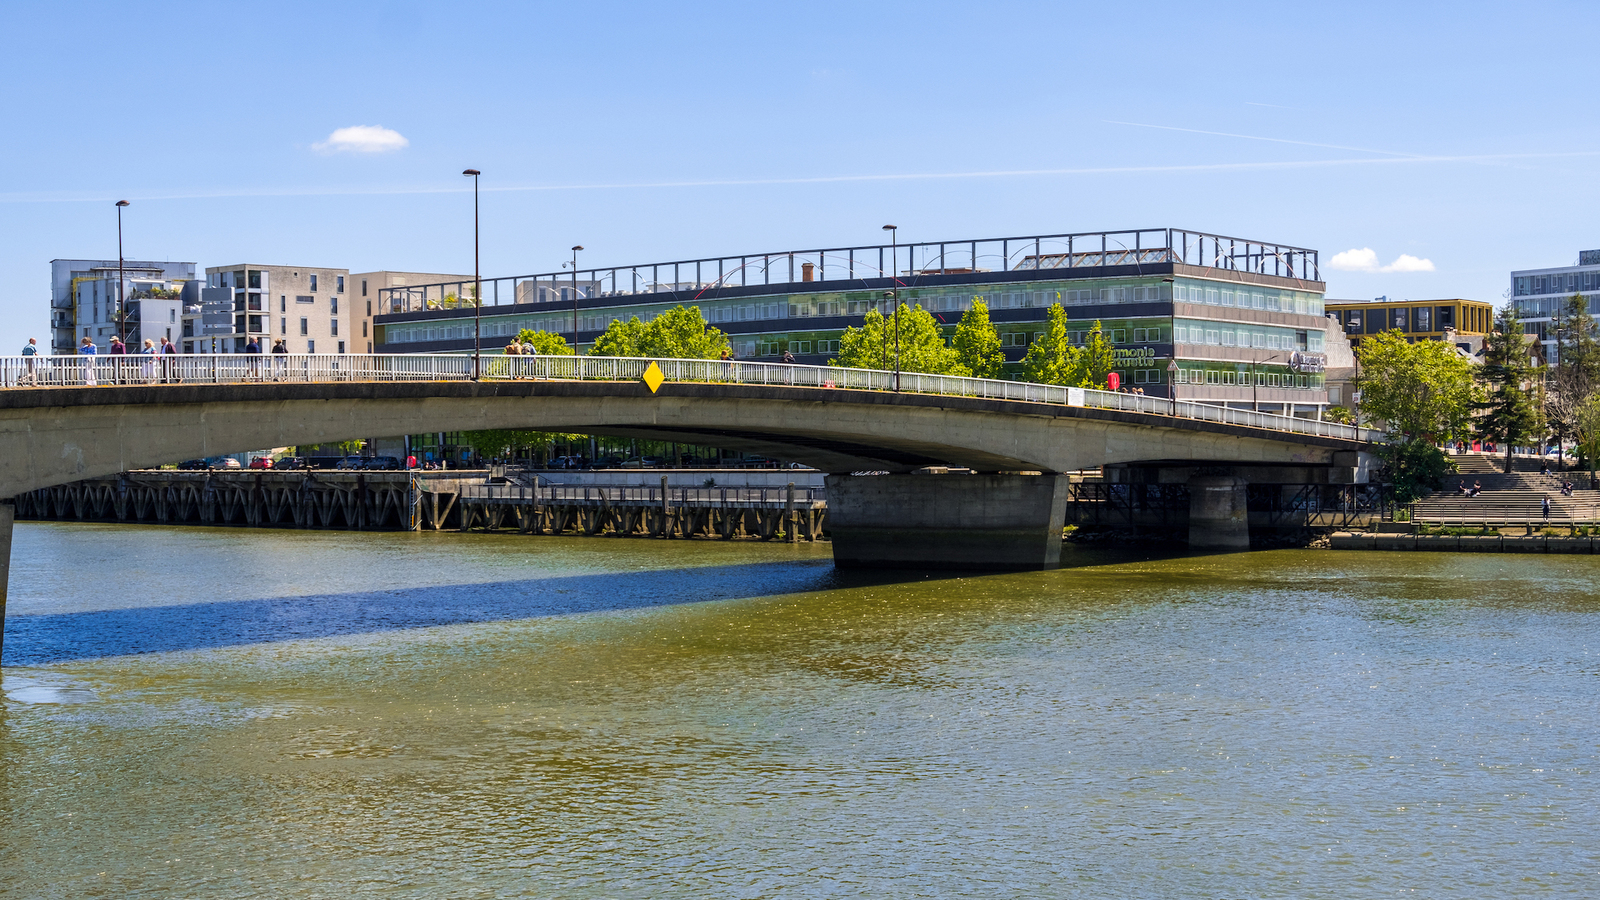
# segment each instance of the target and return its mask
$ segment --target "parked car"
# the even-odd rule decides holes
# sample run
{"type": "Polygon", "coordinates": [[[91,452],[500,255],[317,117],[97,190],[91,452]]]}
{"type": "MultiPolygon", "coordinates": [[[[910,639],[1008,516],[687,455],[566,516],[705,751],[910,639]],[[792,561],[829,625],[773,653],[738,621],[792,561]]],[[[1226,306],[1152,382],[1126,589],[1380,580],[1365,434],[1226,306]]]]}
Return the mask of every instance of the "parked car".
{"type": "Polygon", "coordinates": [[[236,459],[232,457],[215,457],[207,460],[209,468],[236,469],[243,469],[242,464],[236,459]]]}
{"type": "Polygon", "coordinates": [[[366,459],[365,464],[363,468],[367,470],[400,470],[402,466],[399,459],[393,456],[375,456],[366,459]]]}
{"type": "Polygon", "coordinates": [[[302,470],[310,468],[306,459],[299,457],[285,457],[275,462],[274,467],[277,470],[302,470]]]}
{"type": "Polygon", "coordinates": [[[340,460],[334,467],[339,470],[359,470],[365,467],[365,462],[364,458],[358,455],[350,455],[340,460]]]}
{"type": "Polygon", "coordinates": [[[623,461],[619,467],[626,469],[630,469],[647,468],[648,466],[642,458],[634,457],[623,461]]]}
{"type": "Polygon", "coordinates": [[[205,470],[211,468],[205,459],[191,459],[180,462],[176,467],[180,470],[205,470]]]}
{"type": "Polygon", "coordinates": [[[274,468],[274,462],[272,458],[268,457],[256,457],[250,460],[248,468],[262,470],[274,468]]]}

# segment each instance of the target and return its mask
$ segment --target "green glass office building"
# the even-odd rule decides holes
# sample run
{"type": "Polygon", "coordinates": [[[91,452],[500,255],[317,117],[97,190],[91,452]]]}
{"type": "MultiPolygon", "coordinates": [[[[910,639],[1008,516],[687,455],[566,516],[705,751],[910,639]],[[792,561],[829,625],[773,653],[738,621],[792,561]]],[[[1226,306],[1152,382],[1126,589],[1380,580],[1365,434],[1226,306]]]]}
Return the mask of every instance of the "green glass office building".
{"type": "Polygon", "coordinates": [[[708,321],[729,334],[737,358],[776,362],[786,350],[801,363],[827,364],[844,332],[872,309],[887,313],[894,297],[935,314],[949,338],[963,313],[979,298],[988,306],[1012,369],[1042,332],[1048,307],[1060,303],[1069,314],[1072,339],[1080,342],[1097,321],[1114,344],[1122,384],[1150,394],[1316,417],[1327,404],[1324,345],[1330,322],[1323,313],[1324,291],[1314,250],[1178,229],[1149,229],[808,250],[707,258],[482,280],[483,306],[474,309],[472,281],[384,288],[374,320],[377,353],[472,353],[476,324],[483,353],[497,353],[522,328],[558,333],[583,348],[616,319],[649,318],[680,304],[698,306],[708,321]]]}

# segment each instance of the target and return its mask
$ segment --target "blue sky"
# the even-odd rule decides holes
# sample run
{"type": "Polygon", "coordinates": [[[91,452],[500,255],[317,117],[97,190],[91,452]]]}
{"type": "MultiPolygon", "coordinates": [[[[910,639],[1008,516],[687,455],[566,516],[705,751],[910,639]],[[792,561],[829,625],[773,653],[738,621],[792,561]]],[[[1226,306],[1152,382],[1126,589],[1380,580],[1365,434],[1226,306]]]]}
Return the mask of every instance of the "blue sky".
{"type": "Polygon", "coordinates": [[[461,169],[481,168],[484,275],[550,271],[580,242],[585,266],[879,241],[887,221],[908,241],[1171,225],[1320,249],[1330,297],[1502,298],[1511,268],[1569,264],[1600,240],[1592,219],[1600,157],[1588,36],[1600,25],[1600,5],[1572,3],[737,3],[438,3],[106,4],[7,2],[0,70],[0,264],[9,275],[0,298],[0,351],[15,352],[29,335],[46,341],[50,258],[116,256],[115,200],[125,198],[126,255],[222,265],[240,262],[471,272],[471,188],[461,169]],[[335,132],[363,125],[396,133],[388,142],[334,142],[335,132]]]}

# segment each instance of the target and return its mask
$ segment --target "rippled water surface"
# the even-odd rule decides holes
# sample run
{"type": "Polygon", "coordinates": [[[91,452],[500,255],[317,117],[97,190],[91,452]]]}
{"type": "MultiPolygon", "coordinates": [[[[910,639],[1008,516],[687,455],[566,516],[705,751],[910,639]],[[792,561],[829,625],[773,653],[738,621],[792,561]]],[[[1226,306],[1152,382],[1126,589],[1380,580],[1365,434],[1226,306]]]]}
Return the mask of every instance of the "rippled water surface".
{"type": "Polygon", "coordinates": [[[0,712],[0,895],[11,897],[1119,897],[1586,896],[1599,884],[1600,593],[1590,557],[1278,552],[1157,559],[1069,551],[1069,569],[976,578],[838,575],[825,547],[468,535],[398,535],[22,524],[17,527],[0,712]]]}

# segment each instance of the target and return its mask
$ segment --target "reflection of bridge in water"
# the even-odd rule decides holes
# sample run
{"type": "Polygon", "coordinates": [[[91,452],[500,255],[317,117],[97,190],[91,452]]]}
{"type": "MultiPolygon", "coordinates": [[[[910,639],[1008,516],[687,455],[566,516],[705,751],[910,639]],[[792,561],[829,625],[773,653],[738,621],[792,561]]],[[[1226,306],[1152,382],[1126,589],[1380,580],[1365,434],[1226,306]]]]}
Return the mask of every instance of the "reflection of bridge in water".
{"type": "MultiPolygon", "coordinates": [[[[1353,485],[1367,482],[1373,432],[1330,423],[1144,396],[1002,381],[824,367],[689,360],[654,361],[664,380],[655,391],[642,381],[651,360],[580,357],[484,357],[482,378],[473,379],[473,359],[465,356],[205,356],[168,357],[150,373],[137,358],[49,359],[0,358],[0,464],[0,498],[194,457],[425,431],[520,429],[612,435],[723,447],[808,465],[827,473],[828,519],[837,564],[969,568],[1035,568],[1057,564],[1071,471],[1107,466],[1141,466],[1142,478],[1184,483],[1190,496],[1188,531],[1192,546],[1248,547],[1247,487],[1253,483],[1353,485]],[[75,372],[96,384],[67,386],[61,374],[75,372]]],[[[12,503],[0,506],[8,559],[12,503]]]]}

